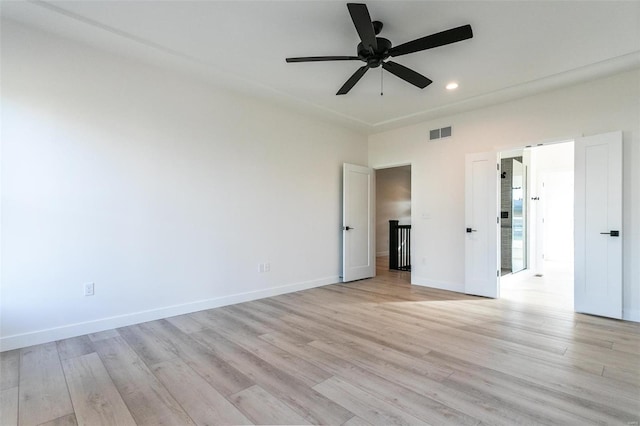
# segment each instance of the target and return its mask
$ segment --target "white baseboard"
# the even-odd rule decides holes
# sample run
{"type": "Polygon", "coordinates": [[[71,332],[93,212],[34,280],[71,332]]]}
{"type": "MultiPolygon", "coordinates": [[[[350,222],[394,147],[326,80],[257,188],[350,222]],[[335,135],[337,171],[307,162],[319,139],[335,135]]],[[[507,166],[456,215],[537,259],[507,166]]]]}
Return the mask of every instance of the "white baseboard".
{"type": "Polygon", "coordinates": [[[376,257],[378,257],[389,256],[389,252],[388,250],[386,251],[378,252],[376,253],[376,257]]]}
{"type": "Polygon", "coordinates": [[[413,274],[411,280],[412,285],[416,285],[434,288],[456,292],[460,293],[464,293],[464,284],[442,281],[438,281],[424,278],[420,277],[414,277],[413,274]]]}
{"type": "Polygon", "coordinates": [[[340,280],[338,276],[332,276],[315,280],[286,285],[203,300],[111,317],[31,332],[7,336],[0,338],[0,352],[59,340],[83,335],[174,316],[255,300],[336,283],[340,280]]]}

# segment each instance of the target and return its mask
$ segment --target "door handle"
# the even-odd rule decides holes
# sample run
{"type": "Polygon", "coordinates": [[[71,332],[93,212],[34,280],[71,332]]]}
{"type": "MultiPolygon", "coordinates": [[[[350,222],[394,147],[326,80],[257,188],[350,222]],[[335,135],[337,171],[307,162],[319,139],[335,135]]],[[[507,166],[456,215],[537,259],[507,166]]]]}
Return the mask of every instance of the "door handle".
{"type": "Polygon", "coordinates": [[[477,230],[470,228],[466,228],[466,232],[469,233],[473,232],[477,232],[477,230]]]}
{"type": "Polygon", "coordinates": [[[347,226],[343,227],[344,228],[342,229],[347,231],[355,229],[355,228],[347,226]]]}
{"type": "Polygon", "coordinates": [[[619,237],[619,231],[617,230],[613,230],[609,232],[602,232],[599,234],[605,235],[609,235],[613,237],[619,237]]]}

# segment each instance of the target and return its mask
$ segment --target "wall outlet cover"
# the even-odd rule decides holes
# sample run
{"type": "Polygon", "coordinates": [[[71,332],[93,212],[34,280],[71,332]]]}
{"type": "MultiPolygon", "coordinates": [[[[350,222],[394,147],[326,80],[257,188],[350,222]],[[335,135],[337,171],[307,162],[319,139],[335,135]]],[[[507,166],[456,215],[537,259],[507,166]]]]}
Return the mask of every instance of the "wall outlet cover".
{"type": "Polygon", "coordinates": [[[93,296],[95,293],[95,288],[94,283],[85,283],[84,286],[84,296],[93,296]]]}

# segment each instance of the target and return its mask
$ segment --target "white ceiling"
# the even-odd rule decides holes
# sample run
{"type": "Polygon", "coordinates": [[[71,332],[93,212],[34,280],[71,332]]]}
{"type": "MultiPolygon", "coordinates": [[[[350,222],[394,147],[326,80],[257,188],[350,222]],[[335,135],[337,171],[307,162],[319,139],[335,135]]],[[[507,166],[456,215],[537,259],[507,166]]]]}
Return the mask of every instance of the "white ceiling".
{"type": "Polygon", "coordinates": [[[429,77],[434,83],[422,91],[385,72],[383,78],[384,96],[380,96],[381,69],[370,70],[346,96],[334,96],[336,92],[361,63],[356,61],[286,64],[284,58],[293,56],[354,55],[358,39],[344,1],[33,1],[2,3],[2,16],[107,50],[165,66],[177,67],[216,84],[273,102],[333,119],[367,132],[374,132],[506,100],[640,66],[640,1],[440,1],[367,1],[372,19],[383,21],[384,27],[380,36],[390,39],[395,45],[436,32],[470,23],[474,33],[473,39],[393,59],[429,77]],[[454,80],[461,85],[456,91],[446,91],[445,84],[454,80]]]}

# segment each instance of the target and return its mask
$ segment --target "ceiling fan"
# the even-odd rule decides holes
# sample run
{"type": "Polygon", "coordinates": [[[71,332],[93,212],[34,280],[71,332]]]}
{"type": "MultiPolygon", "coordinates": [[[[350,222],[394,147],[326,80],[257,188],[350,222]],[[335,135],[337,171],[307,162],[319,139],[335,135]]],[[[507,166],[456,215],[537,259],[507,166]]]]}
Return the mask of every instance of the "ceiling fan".
{"type": "Polygon", "coordinates": [[[377,37],[384,25],[379,21],[372,21],[366,4],[348,3],[347,6],[357,32],[361,40],[357,47],[357,56],[326,56],[285,58],[287,63],[304,62],[337,61],[359,60],[367,63],[353,74],[338,91],[335,95],[342,95],[347,94],[369,69],[381,66],[387,71],[413,85],[423,89],[433,82],[430,79],[402,65],[386,59],[390,57],[395,57],[458,42],[473,37],[472,29],[470,25],[461,26],[423,37],[394,47],[388,39],[377,37]]]}

